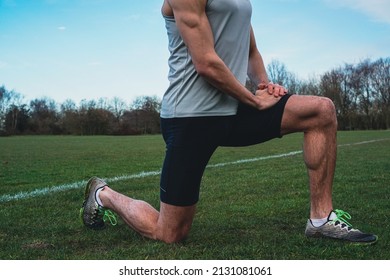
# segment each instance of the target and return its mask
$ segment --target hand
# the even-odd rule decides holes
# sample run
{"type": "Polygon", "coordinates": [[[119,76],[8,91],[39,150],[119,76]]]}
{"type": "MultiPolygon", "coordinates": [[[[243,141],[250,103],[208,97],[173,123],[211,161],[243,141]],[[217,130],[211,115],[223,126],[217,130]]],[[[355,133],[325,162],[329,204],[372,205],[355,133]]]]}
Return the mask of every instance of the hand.
{"type": "Polygon", "coordinates": [[[274,95],[276,97],[280,97],[286,95],[288,92],[288,90],[282,86],[278,84],[268,83],[269,84],[261,83],[258,86],[258,90],[263,90],[267,89],[267,91],[270,95],[274,95]]]}
{"type": "Polygon", "coordinates": [[[271,83],[267,84],[262,83],[258,85],[258,89],[254,95],[258,98],[259,110],[264,110],[269,108],[275,105],[281,98],[283,96],[287,94],[287,90],[283,87],[279,85],[271,83]]]}

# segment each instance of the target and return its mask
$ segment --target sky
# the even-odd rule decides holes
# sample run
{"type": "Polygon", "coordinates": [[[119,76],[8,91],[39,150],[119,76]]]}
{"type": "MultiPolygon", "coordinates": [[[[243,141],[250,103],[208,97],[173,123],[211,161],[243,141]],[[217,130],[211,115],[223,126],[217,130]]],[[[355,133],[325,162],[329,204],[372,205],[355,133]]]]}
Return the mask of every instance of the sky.
{"type": "MultiPolygon", "coordinates": [[[[39,98],[49,98],[61,103],[70,98],[77,104],[82,100],[110,99],[117,97],[129,103],[139,96],[153,96],[162,97],[168,85],[168,54],[166,32],[160,9],[163,0],[0,0],[0,84],[21,94],[26,102],[39,98]]],[[[357,63],[368,58],[373,60],[390,56],[390,0],[252,0],[253,11],[252,23],[258,46],[266,65],[273,60],[277,60],[285,65],[288,71],[293,73],[301,79],[315,77],[347,63],[357,63]]]]}

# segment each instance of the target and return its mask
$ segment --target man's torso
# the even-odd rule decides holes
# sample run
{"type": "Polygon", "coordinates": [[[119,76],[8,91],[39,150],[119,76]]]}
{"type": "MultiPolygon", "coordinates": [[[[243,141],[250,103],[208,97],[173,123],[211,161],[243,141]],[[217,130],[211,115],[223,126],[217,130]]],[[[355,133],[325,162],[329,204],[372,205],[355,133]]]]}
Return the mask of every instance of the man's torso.
{"type": "MultiPolygon", "coordinates": [[[[186,117],[235,115],[237,108],[237,101],[228,95],[221,92],[198,75],[192,62],[188,50],[183,41],[177,28],[174,16],[164,15],[168,35],[170,56],[169,61],[169,77],[170,84],[163,98],[161,117],[165,118],[186,117]]],[[[252,9],[249,0],[208,0],[205,9],[214,37],[215,50],[218,55],[241,83],[245,83],[247,74],[250,38],[250,21],[252,9]]]]}

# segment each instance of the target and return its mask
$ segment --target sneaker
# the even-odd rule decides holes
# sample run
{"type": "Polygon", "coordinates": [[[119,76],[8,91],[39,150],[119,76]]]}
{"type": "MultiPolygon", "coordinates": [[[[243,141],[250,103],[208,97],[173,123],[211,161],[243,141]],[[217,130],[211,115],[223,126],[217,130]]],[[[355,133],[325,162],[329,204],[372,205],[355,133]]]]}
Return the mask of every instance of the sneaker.
{"type": "Polygon", "coordinates": [[[105,227],[105,222],[109,221],[113,225],[117,225],[117,219],[115,215],[111,210],[107,209],[100,205],[98,203],[96,199],[96,191],[107,186],[108,186],[103,180],[96,177],[92,177],[88,182],[85,189],[84,201],[80,210],[80,217],[82,221],[85,226],[94,229],[101,229],[105,227]]]}
{"type": "Polygon", "coordinates": [[[356,244],[374,244],[378,239],[377,235],[372,234],[364,233],[357,229],[353,228],[351,224],[346,220],[351,218],[350,214],[341,210],[336,209],[329,214],[327,222],[321,226],[317,227],[313,226],[313,225],[310,219],[308,220],[305,232],[305,235],[309,237],[325,237],[337,239],[352,242],[356,244]],[[331,219],[331,216],[336,217],[331,219]]]}

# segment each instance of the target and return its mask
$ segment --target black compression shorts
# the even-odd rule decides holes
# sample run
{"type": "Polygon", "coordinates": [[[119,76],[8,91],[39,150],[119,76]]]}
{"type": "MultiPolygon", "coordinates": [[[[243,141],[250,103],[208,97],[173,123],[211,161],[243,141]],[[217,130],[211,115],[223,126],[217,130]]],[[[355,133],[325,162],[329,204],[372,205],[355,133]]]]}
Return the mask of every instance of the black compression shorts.
{"type": "Polygon", "coordinates": [[[160,198],[162,202],[172,205],[179,206],[188,206],[196,204],[199,199],[199,193],[201,180],[206,166],[210,158],[218,146],[231,146],[235,147],[252,145],[264,142],[274,138],[281,138],[281,123],[285,105],[288,99],[292,95],[287,95],[282,97],[276,105],[269,109],[260,111],[254,108],[240,104],[236,115],[230,116],[178,118],[161,119],[161,126],[164,140],[166,144],[166,154],[161,175],[160,188],[160,198]]]}

